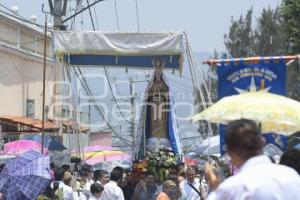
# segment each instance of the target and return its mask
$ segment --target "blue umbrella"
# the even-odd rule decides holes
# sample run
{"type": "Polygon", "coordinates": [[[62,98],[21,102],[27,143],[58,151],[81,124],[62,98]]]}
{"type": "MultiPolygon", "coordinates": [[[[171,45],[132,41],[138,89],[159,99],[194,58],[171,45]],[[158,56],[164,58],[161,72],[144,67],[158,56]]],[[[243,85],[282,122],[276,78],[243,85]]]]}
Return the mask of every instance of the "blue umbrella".
{"type": "Polygon", "coordinates": [[[31,150],[10,161],[6,163],[4,168],[0,174],[0,192],[4,194],[4,199],[11,200],[28,200],[37,199],[38,195],[51,183],[50,169],[50,164],[49,157],[43,155],[38,152],[31,150]]]}
{"type": "MultiPolygon", "coordinates": [[[[49,136],[45,135],[47,136],[44,136],[44,147],[51,151],[62,151],[66,149],[63,145],[53,138],[49,136]]],[[[24,137],[25,140],[30,140],[41,143],[42,139],[41,135],[37,134],[32,134],[24,137]]]]}

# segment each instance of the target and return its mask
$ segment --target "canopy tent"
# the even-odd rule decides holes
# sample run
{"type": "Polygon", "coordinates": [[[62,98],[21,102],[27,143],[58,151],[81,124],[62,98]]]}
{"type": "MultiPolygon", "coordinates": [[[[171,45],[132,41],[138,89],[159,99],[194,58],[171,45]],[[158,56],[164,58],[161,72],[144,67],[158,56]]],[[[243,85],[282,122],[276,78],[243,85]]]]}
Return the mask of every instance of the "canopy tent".
{"type": "MultiPolygon", "coordinates": [[[[184,32],[164,33],[127,33],[89,32],[53,31],[54,49],[57,60],[62,63],[60,69],[70,70],[70,66],[83,67],[92,65],[117,67],[132,68],[145,70],[154,69],[154,61],[157,57],[162,61],[164,69],[179,70],[180,74],[182,72],[184,56],[186,53],[190,71],[193,89],[197,88],[201,90],[204,83],[205,92],[200,94],[209,93],[205,78],[203,69],[199,67],[199,64],[191,49],[191,46],[187,36],[184,32]]],[[[181,154],[182,148],[179,135],[180,135],[177,123],[175,111],[173,108],[169,115],[168,128],[171,145],[175,152],[181,154]]],[[[132,143],[134,147],[133,151],[136,155],[137,150],[142,142],[142,126],[137,126],[136,137],[136,141],[132,143]]],[[[110,125],[101,114],[102,117],[115,136],[122,139],[119,141],[122,142],[127,146],[131,145],[130,141],[120,136],[110,125]]],[[[202,102],[201,105],[208,105],[212,103],[208,94],[209,103],[202,103],[207,101],[205,98],[201,98],[202,102]]],[[[175,88],[174,84],[168,84],[171,94],[175,88]]],[[[171,98],[171,107],[174,105],[171,98]]],[[[92,99],[94,103],[97,100],[92,99]]],[[[101,112],[100,105],[98,109],[101,112]]]]}
{"type": "Polygon", "coordinates": [[[123,33],[93,32],[56,31],[54,34],[54,47],[56,55],[62,55],[65,61],[72,65],[94,65],[115,66],[136,67],[149,68],[153,67],[153,61],[155,57],[160,57],[164,62],[164,68],[175,69],[182,70],[183,62],[183,54],[184,50],[183,45],[183,33],[123,33]]]}

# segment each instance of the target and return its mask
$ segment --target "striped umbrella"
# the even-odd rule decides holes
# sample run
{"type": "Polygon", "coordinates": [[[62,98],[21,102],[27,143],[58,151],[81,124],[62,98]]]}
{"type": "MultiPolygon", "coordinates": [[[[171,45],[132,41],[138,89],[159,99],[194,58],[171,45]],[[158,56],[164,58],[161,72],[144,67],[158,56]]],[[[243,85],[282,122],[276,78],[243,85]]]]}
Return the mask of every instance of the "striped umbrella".
{"type": "MultiPolygon", "coordinates": [[[[108,150],[116,150],[116,149],[110,146],[96,145],[92,145],[94,146],[89,146],[81,148],[80,151],[85,153],[90,152],[94,152],[108,150]]],[[[77,149],[74,149],[70,152],[72,152],[72,154],[77,152],[77,149]]]]}
{"type": "MultiPolygon", "coordinates": [[[[131,160],[131,156],[127,153],[119,150],[105,150],[101,151],[95,151],[83,153],[83,160],[87,162],[86,163],[90,165],[94,165],[105,162],[124,161],[131,160]]],[[[71,154],[74,156],[77,154],[71,154]]]]}

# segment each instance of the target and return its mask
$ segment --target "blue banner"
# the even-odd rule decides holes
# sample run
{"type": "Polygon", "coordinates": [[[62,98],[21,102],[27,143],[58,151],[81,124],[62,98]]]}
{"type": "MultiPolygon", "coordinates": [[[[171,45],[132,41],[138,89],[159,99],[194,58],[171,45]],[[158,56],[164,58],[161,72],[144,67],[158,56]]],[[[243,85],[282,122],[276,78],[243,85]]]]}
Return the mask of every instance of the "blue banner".
{"type": "MultiPolygon", "coordinates": [[[[65,55],[64,58],[65,62],[67,62],[72,65],[95,65],[110,66],[127,67],[148,68],[152,68],[154,67],[153,60],[158,57],[156,56],[158,55],[148,56],[132,56],[134,55],[126,56],[107,55],[79,54],[73,54],[69,55],[65,55]]],[[[181,55],[160,55],[159,57],[161,58],[164,64],[163,66],[164,68],[175,69],[179,69],[181,65],[182,60],[181,55]]]]}
{"type": "MultiPolygon", "coordinates": [[[[258,63],[254,64],[245,64],[242,58],[239,62],[222,63],[217,69],[218,79],[218,95],[219,99],[228,96],[235,95],[241,93],[253,91],[257,91],[261,89],[265,90],[269,92],[281,95],[286,95],[286,65],[284,60],[276,61],[273,60],[266,62],[262,59],[258,63]]],[[[279,136],[275,134],[269,133],[271,134],[264,134],[267,142],[274,144],[283,150],[285,150],[287,145],[287,140],[285,136],[279,136]]],[[[222,156],[225,152],[224,147],[225,126],[220,126],[220,150],[222,156]]]]}

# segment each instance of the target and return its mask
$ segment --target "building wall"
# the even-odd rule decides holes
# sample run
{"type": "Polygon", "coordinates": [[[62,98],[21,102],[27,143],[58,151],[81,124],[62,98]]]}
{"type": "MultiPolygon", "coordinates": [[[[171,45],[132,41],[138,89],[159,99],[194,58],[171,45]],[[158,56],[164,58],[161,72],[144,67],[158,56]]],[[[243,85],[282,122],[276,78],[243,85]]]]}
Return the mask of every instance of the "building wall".
{"type": "MultiPolygon", "coordinates": [[[[28,98],[34,100],[34,118],[42,119],[42,101],[43,67],[43,44],[44,42],[42,30],[38,31],[36,27],[29,26],[0,14],[0,90],[1,94],[0,103],[0,115],[11,115],[26,116],[26,103],[28,98]]],[[[52,54],[51,47],[51,38],[47,37],[47,52],[48,60],[46,70],[46,101],[45,105],[51,109],[51,93],[50,91],[52,84],[54,72],[54,64],[50,58],[52,54]]]]}
{"type": "MultiPolygon", "coordinates": [[[[0,48],[0,89],[1,93],[0,104],[0,115],[11,115],[26,116],[26,103],[28,98],[34,100],[34,108],[35,106],[34,118],[42,119],[42,94],[43,72],[43,63],[39,60],[32,60],[19,55],[15,55],[0,48]]],[[[53,76],[54,65],[49,63],[46,69],[46,92],[45,105],[50,106],[51,94],[50,90],[51,88],[53,76]]]]}
{"type": "MultiPolygon", "coordinates": [[[[0,42],[17,48],[25,51],[31,53],[42,56],[44,52],[44,30],[33,25],[30,25],[23,22],[21,22],[0,14],[0,42]]],[[[53,52],[51,50],[51,38],[52,37],[48,36],[47,41],[47,57],[49,58],[51,57],[53,52]]],[[[50,35],[50,33],[47,34],[50,35]]]]}

